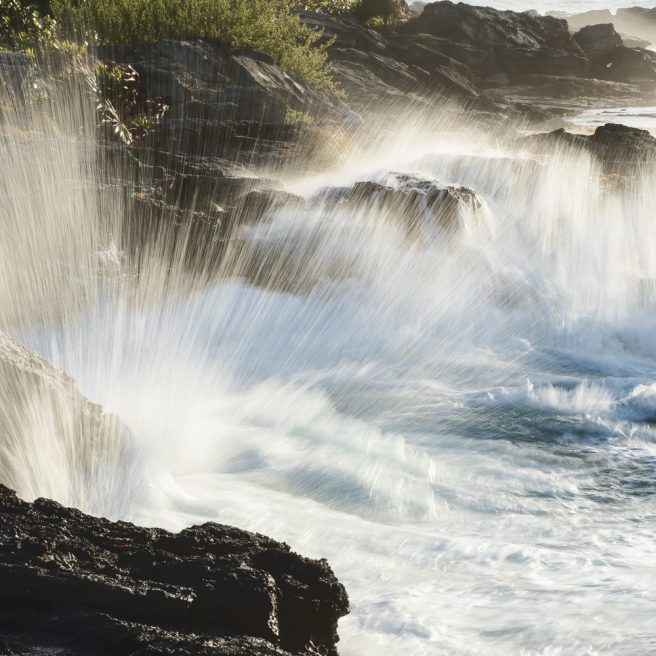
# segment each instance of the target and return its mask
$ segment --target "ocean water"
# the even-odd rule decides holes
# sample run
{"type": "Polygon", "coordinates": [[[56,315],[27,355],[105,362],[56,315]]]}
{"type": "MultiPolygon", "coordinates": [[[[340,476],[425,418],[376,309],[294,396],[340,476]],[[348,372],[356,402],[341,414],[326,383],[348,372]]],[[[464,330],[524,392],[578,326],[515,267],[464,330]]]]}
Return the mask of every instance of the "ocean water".
{"type": "Polygon", "coordinates": [[[583,131],[588,131],[607,123],[617,123],[640,129],[647,130],[656,137],[656,107],[650,106],[642,107],[604,108],[591,108],[582,112],[578,115],[569,118],[568,122],[575,126],[583,131]]]}
{"type": "MultiPolygon", "coordinates": [[[[0,245],[0,324],[73,376],[86,396],[118,415],[133,432],[130,468],[111,472],[126,494],[106,499],[71,496],[66,485],[81,475],[77,463],[51,460],[42,435],[26,422],[25,462],[41,464],[43,490],[60,490],[59,499],[92,512],[172,529],[212,520],[268,534],[306,555],[327,558],[350,594],[353,612],[339,623],[343,656],[613,655],[647,656],[656,652],[656,193],[653,169],[632,172],[627,184],[615,184],[585,152],[536,153],[460,125],[425,128],[421,120],[382,131],[379,141],[356,143],[330,171],[286,175],[284,188],[307,198],[307,207],[284,206],[241,228],[212,277],[187,269],[163,236],[140,250],[138,267],[121,249],[119,235],[129,209],[101,195],[95,161],[75,142],[85,121],[94,129],[94,114],[79,116],[76,102],[62,106],[56,129],[39,131],[39,123],[10,125],[0,198],[5,238],[0,245]],[[370,180],[397,187],[409,175],[418,187],[429,183],[472,190],[476,202],[459,204],[449,229],[427,210],[411,227],[402,209],[375,200],[355,209],[322,196],[324,189],[370,180]]],[[[102,461],[102,452],[82,454],[102,461]]]]}
{"type": "Polygon", "coordinates": [[[618,8],[637,7],[651,8],[655,6],[653,0],[534,0],[495,0],[488,2],[465,2],[469,4],[479,6],[489,6],[504,10],[520,11],[535,10],[543,14],[549,12],[563,12],[569,14],[580,13],[585,11],[609,9],[614,14],[618,8]]]}
{"type": "Polygon", "coordinates": [[[123,296],[53,335],[29,338],[33,345],[72,374],[86,394],[120,416],[134,432],[147,491],[117,515],[139,522],[176,529],[210,519],[269,534],[308,556],[327,557],[352,598],[352,613],[340,623],[343,656],[414,654],[430,656],[531,654],[648,655],[656,651],[656,258],[655,187],[649,174],[628,189],[609,189],[596,164],[584,155],[557,153],[547,159],[487,142],[483,135],[428,137],[413,130],[371,152],[361,152],[330,173],[287,178],[287,189],[311,199],[323,188],[368,179],[395,185],[401,173],[474,189],[481,202],[475,210],[462,206],[455,235],[426,220],[417,238],[409,239],[401,217],[376,205],[355,211],[318,203],[305,210],[281,209],[243,232],[239,253],[253,243],[278,273],[257,287],[234,275],[194,293],[156,296],[137,308],[123,296]],[[291,269],[309,284],[292,292],[282,284],[291,269]]]}

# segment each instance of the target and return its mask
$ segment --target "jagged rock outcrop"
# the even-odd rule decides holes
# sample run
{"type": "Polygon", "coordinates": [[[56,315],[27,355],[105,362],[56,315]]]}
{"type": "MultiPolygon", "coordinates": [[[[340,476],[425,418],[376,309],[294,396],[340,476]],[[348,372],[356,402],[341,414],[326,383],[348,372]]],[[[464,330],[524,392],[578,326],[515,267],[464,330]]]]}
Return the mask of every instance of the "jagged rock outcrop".
{"type": "Polygon", "coordinates": [[[502,11],[486,7],[475,7],[462,3],[456,4],[447,0],[426,5],[421,15],[411,19],[401,27],[401,31],[408,34],[428,34],[460,43],[466,43],[487,53],[498,70],[506,73],[511,78],[529,73],[537,73],[557,75],[582,75],[588,71],[588,61],[580,47],[570,34],[565,21],[548,16],[537,16],[524,12],[502,11]]]}
{"type": "Polygon", "coordinates": [[[656,162],[656,139],[648,131],[619,124],[606,124],[597,128],[592,135],[573,134],[561,129],[547,133],[534,135],[528,138],[528,143],[534,145],[545,146],[549,148],[572,148],[586,150],[603,163],[605,170],[623,175],[632,173],[635,167],[639,167],[644,164],[656,162]]]}
{"type": "Polygon", "coordinates": [[[301,13],[304,22],[325,30],[327,36],[336,41],[329,51],[333,73],[346,92],[348,101],[359,111],[368,112],[381,107],[414,107],[428,111],[448,98],[475,111],[512,115],[518,112],[529,118],[542,116],[533,99],[543,94],[542,109],[549,115],[550,101],[557,116],[561,106],[587,105],[595,99],[630,104],[640,104],[654,88],[652,58],[650,52],[625,45],[612,27],[587,29],[574,36],[565,20],[532,12],[503,11],[445,0],[428,4],[394,31],[376,32],[361,26],[349,18],[323,16],[309,12],[301,13]]]}
{"type": "Polygon", "coordinates": [[[284,122],[288,109],[311,112],[316,109],[324,113],[333,110],[338,113],[346,106],[331,92],[316,90],[277,66],[271,57],[247,48],[229,52],[201,40],[187,42],[164,39],[153,49],[143,46],[119,46],[99,48],[96,54],[102,60],[115,61],[132,66],[139,76],[140,92],[145,96],[160,97],[169,102],[175,118],[204,118],[208,120],[236,120],[269,123],[284,122]]]}
{"type": "Polygon", "coordinates": [[[401,173],[390,174],[385,182],[359,181],[348,187],[340,187],[324,189],[313,199],[329,206],[345,206],[355,209],[373,209],[380,214],[381,218],[401,222],[410,236],[421,236],[421,232],[427,229],[432,232],[436,228],[451,234],[455,233],[461,226],[464,215],[477,212],[481,207],[481,200],[475,192],[467,187],[441,184],[434,180],[424,179],[401,173]]]}
{"type": "Polygon", "coordinates": [[[350,610],[346,593],[325,560],[311,560],[293,553],[289,547],[264,536],[209,522],[174,533],[90,516],[45,499],[26,504],[0,484],[0,652],[8,654],[86,656],[93,654],[204,656],[336,656],[337,621],[350,610]]]}
{"type": "Polygon", "coordinates": [[[584,52],[593,57],[604,54],[621,47],[624,45],[622,38],[616,31],[611,22],[606,24],[597,24],[584,27],[575,34],[574,38],[584,52]]]}
{"type": "Polygon", "coordinates": [[[316,89],[277,66],[270,57],[246,48],[230,52],[201,40],[187,42],[165,39],[152,48],[140,45],[101,47],[93,54],[108,67],[128,67],[132,77],[136,80],[134,91],[142,103],[150,99],[167,108],[155,129],[147,130],[137,144],[146,150],[182,154],[188,157],[219,158],[246,165],[290,161],[301,153],[307,159],[324,159],[329,151],[321,148],[344,122],[342,118],[349,108],[334,92],[316,89]]]}

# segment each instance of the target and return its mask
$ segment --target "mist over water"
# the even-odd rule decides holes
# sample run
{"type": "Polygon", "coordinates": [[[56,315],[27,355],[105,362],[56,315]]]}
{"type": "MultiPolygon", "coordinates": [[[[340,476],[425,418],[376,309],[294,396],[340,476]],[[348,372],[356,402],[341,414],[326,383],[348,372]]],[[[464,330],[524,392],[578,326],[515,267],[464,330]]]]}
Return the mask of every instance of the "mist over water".
{"type": "MultiPolygon", "coordinates": [[[[44,493],[91,512],[176,529],[210,519],[269,534],[308,556],[326,557],[349,592],[353,612],[339,624],[344,656],[371,654],[651,654],[656,648],[653,612],[656,602],[656,239],[654,170],[640,171],[628,185],[615,185],[585,153],[534,153],[507,140],[493,141],[475,131],[427,128],[420,117],[376,142],[358,142],[335,170],[286,176],[285,188],[308,199],[305,207],[284,206],[240,227],[218,263],[186,263],[180,240],[164,230],[135,256],[122,248],[122,233],[132,210],[99,169],[92,103],[83,89],[68,89],[60,112],[39,108],[3,118],[0,326],[73,376],[83,394],[118,416],[132,432],[129,468],[113,467],[107,494],[86,495],[74,462],[52,458],[46,446],[59,436],[35,437],[34,426],[25,426],[24,460],[41,478],[15,476],[26,499],[44,493]],[[401,206],[375,197],[354,207],[324,190],[370,180],[400,189],[406,182],[472,189],[474,201],[459,203],[452,223],[440,223],[427,209],[411,222],[401,206]]],[[[103,457],[87,445],[79,445],[81,457],[103,457]]]]}
{"type": "MultiPolygon", "coordinates": [[[[490,2],[481,4],[503,10],[522,11],[535,10],[543,14],[550,12],[564,12],[570,14],[588,11],[609,9],[612,13],[621,8],[635,7],[654,8],[654,0],[534,0],[494,0],[490,2]]],[[[464,4],[476,5],[476,2],[467,2],[464,4]]]]}

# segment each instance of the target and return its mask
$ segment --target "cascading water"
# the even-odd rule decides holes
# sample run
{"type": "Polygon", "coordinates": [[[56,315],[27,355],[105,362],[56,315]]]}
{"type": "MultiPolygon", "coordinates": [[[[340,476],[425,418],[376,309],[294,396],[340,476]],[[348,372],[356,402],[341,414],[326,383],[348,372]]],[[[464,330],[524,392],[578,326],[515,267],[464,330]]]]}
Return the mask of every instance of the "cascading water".
{"type": "MultiPolygon", "coordinates": [[[[588,155],[571,152],[537,156],[514,145],[491,144],[482,135],[423,130],[417,120],[384,144],[365,145],[333,171],[285,178],[286,189],[306,199],[266,211],[233,234],[219,262],[188,264],[181,235],[163,227],[134,254],[124,249],[122,232],[132,217],[118,187],[99,169],[92,100],[83,88],[67,88],[56,102],[3,115],[2,125],[0,326],[72,376],[85,395],[116,415],[125,426],[111,437],[126,446],[103,451],[103,442],[79,443],[79,430],[62,421],[58,431],[48,432],[54,405],[33,400],[31,417],[1,450],[0,476],[27,498],[43,493],[92,512],[175,529],[211,519],[270,534],[309,556],[326,557],[350,592],[353,613],[340,624],[342,654],[649,654],[656,649],[653,621],[656,537],[655,332],[656,231],[654,171],[644,171],[627,186],[614,185],[588,155]],[[92,460],[111,482],[96,486],[79,464],[92,460]],[[53,457],[63,439],[77,456],[53,457]]],[[[21,391],[4,384],[0,406],[10,406],[21,391]]]]}

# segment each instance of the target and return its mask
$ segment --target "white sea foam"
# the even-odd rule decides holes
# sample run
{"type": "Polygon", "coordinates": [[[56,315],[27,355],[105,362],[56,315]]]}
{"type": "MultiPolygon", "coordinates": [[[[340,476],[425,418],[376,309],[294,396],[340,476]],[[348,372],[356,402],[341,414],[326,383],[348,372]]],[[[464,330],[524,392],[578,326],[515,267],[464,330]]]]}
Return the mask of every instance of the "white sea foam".
{"type": "MultiPolygon", "coordinates": [[[[395,172],[472,188],[481,200],[476,209],[463,207],[455,235],[436,228],[410,240],[401,217],[380,207],[354,209],[326,204],[277,211],[239,234],[210,288],[158,244],[142,253],[141,268],[136,272],[115,241],[125,208],[96,202],[95,171],[78,158],[62,158],[35,129],[13,144],[2,172],[16,187],[2,195],[4,219],[14,230],[0,248],[18,286],[2,284],[2,324],[74,376],[85,394],[119,415],[132,430],[146,491],[105,513],[174,529],[211,519],[270,534],[309,556],[327,557],[350,593],[353,611],[341,624],[341,650],[346,656],[380,654],[650,654],[656,649],[656,634],[651,628],[656,600],[654,453],[654,331],[648,330],[656,299],[656,188],[651,177],[627,189],[608,189],[595,162],[583,154],[554,153],[546,157],[487,142],[484,135],[444,136],[414,124],[388,143],[359,152],[333,172],[286,180],[288,188],[312,198],[322,187],[372,179],[392,184],[395,172]],[[268,257],[270,274],[256,286],[247,282],[240,261],[268,257]],[[52,223],[46,223],[62,267],[52,268],[51,251],[37,237],[52,203],[52,223]],[[37,188],[14,161],[27,152],[39,163],[37,188]],[[60,219],[81,239],[54,239],[60,219]],[[74,183],[62,189],[57,166],[63,166],[74,183]]],[[[26,456],[43,463],[43,476],[75,477],[75,467],[53,461],[31,441],[26,456]]],[[[95,512],[94,499],[77,498],[77,505],[95,512]]]]}

